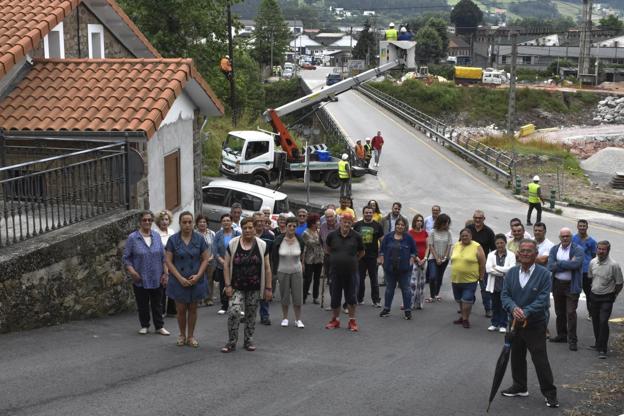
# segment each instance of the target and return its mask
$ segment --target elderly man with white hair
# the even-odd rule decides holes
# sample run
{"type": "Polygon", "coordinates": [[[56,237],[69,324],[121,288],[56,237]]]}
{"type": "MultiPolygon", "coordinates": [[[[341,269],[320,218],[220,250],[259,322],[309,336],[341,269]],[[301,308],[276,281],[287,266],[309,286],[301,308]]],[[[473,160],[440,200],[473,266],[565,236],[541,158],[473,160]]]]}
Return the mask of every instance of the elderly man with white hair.
{"type": "Polygon", "coordinates": [[[583,249],[576,244],[572,243],[572,232],[570,228],[564,227],[559,232],[560,243],[552,247],[550,251],[547,267],[554,276],[552,288],[555,310],[557,336],[550,339],[551,342],[560,343],[568,342],[570,351],[577,351],[577,315],[576,311],[580,294],[582,290],[582,269],[584,254],[583,249]]]}

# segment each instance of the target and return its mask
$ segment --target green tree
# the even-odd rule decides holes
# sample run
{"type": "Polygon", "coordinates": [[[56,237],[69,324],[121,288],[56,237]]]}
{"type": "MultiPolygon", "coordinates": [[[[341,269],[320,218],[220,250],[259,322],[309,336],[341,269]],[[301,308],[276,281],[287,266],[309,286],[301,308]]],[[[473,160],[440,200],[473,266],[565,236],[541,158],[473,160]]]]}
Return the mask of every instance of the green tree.
{"type": "Polygon", "coordinates": [[[276,0],[262,0],[258,12],[256,19],[256,27],[254,33],[254,46],[252,54],[256,61],[262,65],[270,65],[272,61],[274,65],[280,64],[283,60],[291,39],[291,35],[287,25],[283,18],[281,10],[276,0]]]}
{"type": "Polygon", "coordinates": [[[302,5],[300,6],[296,0],[289,0],[285,2],[281,2],[281,6],[284,18],[288,21],[293,20],[301,20],[304,28],[318,28],[320,24],[318,8],[306,5],[302,5]]]}
{"type": "Polygon", "coordinates": [[[364,29],[360,32],[358,41],[353,49],[352,54],[354,59],[362,59],[366,60],[367,64],[371,64],[376,63],[375,55],[377,50],[377,44],[374,33],[370,31],[371,24],[367,19],[364,25],[364,29]]]}
{"type": "Polygon", "coordinates": [[[436,30],[439,36],[442,43],[442,47],[441,56],[443,57],[447,55],[448,49],[449,38],[447,28],[447,21],[438,17],[432,17],[427,21],[426,26],[430,27],[436,30]]]}
{"type": "Polygon", "coordinates": [[[624,23],[615,15],[612,14],[607,16],[600,19],[599,24],[600,29],[606,30],[621,31],[624,27],[624,23]]]}
{"type": "Polygon", "coordinates": [[[450,21],[455,25],[457,34],[470,34],[476,32],[478,26],[483,20],[483,13],[476,4],[469,0],[460,0],[453,8],[450,15],[450,21]]]}
{"type": "Polygon", "coordinates": [[[415,36],[416,46],[415,55],[416,53],[416,60],[421,63],[427,63],[431,62],[436,63],[443,56],[442,49],[442,41],[437,31],[433,28],[429,26],[425,26],[418,31],[415,36]]]}

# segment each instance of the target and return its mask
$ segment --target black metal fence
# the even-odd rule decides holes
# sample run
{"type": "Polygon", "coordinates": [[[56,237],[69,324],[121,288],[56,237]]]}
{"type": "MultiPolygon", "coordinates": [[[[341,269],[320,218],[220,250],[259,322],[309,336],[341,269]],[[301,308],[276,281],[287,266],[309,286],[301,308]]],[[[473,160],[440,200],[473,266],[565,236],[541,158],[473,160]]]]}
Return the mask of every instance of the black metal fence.
{"type": "Polygon", "coordinates": [[[129,208],[128,153],[128,145],[125,141],[80,151],[0,168],[0,247],[4,247],[119,208],[129,208]]]}

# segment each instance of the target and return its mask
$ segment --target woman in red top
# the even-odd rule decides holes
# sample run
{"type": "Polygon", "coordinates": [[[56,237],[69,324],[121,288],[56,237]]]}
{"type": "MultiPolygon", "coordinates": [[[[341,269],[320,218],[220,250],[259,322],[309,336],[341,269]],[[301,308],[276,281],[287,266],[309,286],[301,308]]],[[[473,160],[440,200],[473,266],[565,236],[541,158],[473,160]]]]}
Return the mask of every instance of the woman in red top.
{"type": "Polygon", "coordinates": [[[428,247],[427,240],[428,234],[424,228],[424,217],[420,214],[416,214],[413,218],[412,227],[409,231],[409,233],[416,243],[417,255],[414,265],[411,281],[412,297],[412,301],[413,309],[423,309],[424,295],[423,293],[426,279],[425,274],[425,270],[428,247]]]}

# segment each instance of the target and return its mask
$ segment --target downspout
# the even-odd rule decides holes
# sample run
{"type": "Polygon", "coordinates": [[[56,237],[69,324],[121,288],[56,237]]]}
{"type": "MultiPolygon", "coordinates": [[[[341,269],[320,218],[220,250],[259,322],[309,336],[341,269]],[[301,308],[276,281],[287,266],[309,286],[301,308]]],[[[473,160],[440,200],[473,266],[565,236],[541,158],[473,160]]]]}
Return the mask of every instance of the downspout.
{"type": "Polygon", "coordinates": [[[76,9],[76,25],[77,45],[77,52],[78,58],[81,58],[81,49],[80,28],[80,6],[81,8],[80,4],[76,9]]]}

